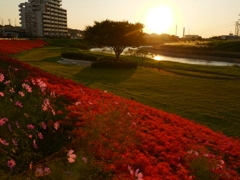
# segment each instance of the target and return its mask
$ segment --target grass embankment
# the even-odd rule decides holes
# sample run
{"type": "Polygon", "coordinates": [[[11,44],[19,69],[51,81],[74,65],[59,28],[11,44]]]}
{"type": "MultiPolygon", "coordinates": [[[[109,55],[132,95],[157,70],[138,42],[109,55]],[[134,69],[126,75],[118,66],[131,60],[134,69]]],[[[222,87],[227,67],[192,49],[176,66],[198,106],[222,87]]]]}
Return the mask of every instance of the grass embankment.
{"type": "MultiPolygon", "coordinates": [[[[36,66],[47,72],[70,79],[89,87],[96,89],[106,90],[120,96],[127,98],[131,98],[138,102],[163,110],[167,112],[176,114],[195,121],[199,123],[207,126],[216,131],[220,131],[229,136],[236,136],[240,137],[240,122],[239,118],[240,110],[240,88],[239,84],[240,72],[240,68],[236,67],[217,67],[211,66],[189,65],[163,61],[155,61],[150,59],[133,57],[125,57],[139,62],[140,66],[136,69],[130,69],[126,70],[118,69],[94,68],[79,66],[66,65],[57,63],[60,58],[60,53],[68,51],[82,51],[74,48],[49,46],[43,48],[37,49],[17,55],[18,59],[28,63],[33,66],[36,66]]],[[[104,56],[102,53],[98,55],[104,56]]]]}
{"type": "Polygon", "coordinates": [[[87,44],[84,40],[80,39],[45,39],[44,41],[51,45],[51,46],[66,47],[75,47],[83,49],[88,49],[88,45],[87,44]]]}

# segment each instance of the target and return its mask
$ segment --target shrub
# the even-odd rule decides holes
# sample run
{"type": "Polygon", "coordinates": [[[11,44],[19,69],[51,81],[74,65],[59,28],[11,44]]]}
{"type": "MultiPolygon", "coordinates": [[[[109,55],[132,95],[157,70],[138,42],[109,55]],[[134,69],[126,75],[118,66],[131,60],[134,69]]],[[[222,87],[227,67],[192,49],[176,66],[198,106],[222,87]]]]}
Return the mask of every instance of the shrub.
{"type": "Polygon", "coordinates": [[[72,47],[79,48],[83,50],[89,50],[89,46],[88,45],[79,43],[80,44],[70,44],[69,47],[72,47]]]}
{"type": "Polygon", "coordinates": [[[67,52],[68,53],[63,53],[60,55],[64,58],[79,60],[95,61],[99,60],[98,59],[98,57],[96,56],[83,54],[81,53],[67,52]]]}
{"type": "Polygon", "coordinates": [[[98,61],[91,64],[91,67],[99,67],[114,68],[137,68],[138,64],[137,62],[130,61],[126,60],[114,61],[110,59],[106,58],[102,58],[104,59],[101,59],[98,61]]]}

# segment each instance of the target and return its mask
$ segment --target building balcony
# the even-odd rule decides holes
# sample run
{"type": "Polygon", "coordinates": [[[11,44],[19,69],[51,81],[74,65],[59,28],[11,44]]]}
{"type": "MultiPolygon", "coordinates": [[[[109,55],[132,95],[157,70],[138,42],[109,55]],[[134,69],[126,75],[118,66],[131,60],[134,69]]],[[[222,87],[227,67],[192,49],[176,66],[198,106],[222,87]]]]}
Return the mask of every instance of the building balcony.
{"type": "Polygon", "coordinates": [[[54,0],[50,1],[47,3],[52,4],[59,6],[59,7],[63,5],[59,2],[61,1],[52,1],[54,0]]]}

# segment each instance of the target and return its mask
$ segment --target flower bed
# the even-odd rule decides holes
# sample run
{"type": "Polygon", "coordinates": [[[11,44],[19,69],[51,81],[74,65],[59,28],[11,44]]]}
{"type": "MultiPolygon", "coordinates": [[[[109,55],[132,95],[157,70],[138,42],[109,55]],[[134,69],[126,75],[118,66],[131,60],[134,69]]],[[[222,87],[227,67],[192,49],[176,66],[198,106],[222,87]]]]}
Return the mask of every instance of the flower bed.
{"type": "MultiPolygon", "coordinates": [[[[62,122],[61,126],[74,126],[72,133],[76,139],[88,141],[85,148],[91,154],[97,159],[99,163],[105,165],[105,171],[113,172],[116,177],[126,179],[134,179],[134,175],[139,179],[143,178],[147,180],[162,179],[193,179],[200,174],[204,173],[207,179],[238,179],[239,175],[236,170],[240,168],[240,140],[228,137],[220,133],[217,133],[204,126],[199,125],[192,121],[135,102],[131,100],[127,100],[109,93],[85,87],[70,80],[62,79],[11,58],[1,57],[0,64],[3,69],[0,70],[3,74],[7,66],[18,68],[17,74],[18,78],[24,76],[34,78],[39,78],[46,83],[49,90],[53,91],[58,95],[64,97],[66,101],[70,103],[65,107],[68,112],[66,119],[62,122]],[[88,137],[94,137],[93,139],[88,137]]],[[[79,149],[75,147],[76,151],[79,149]]]]}
{"type": "MultiPolygon", "coordinates": [[[[104,171],[110,173],[112,179],[139,179],[152,180],[195,179],[196,177],[204,179],[228,179],[235,180],[239,179],[239,175],[236,170],[240,169],[240,139],[228,137],[220,133],[215,132],[204,126],[199,125],[192,121],[141,104],[100,90],[94,90],[83,86],[70,80],[60,78],[12,58],[2,56],[0,59],[0,82],[5,83],[7,77],[13,81],[12,87],[18,87],[18,99],[24,94],[30,93],[28,87],[32,84],[21,86],[25,80],[40,79],[46,86],[50,92],[54,92],[58,97],[54,107],[63,106],[64,110],[59,111],[62,119],[57,119],[53,112],[51,106],[46,106],[48,103],[44,100],[44,93],[41,101],[45,102],[42,107],[51,110],[38,114],[41,120],[36,120],[36,124],[42,122],[41,118],[41,114],[45,117],[44,113],[49,112],[53,121],[46,122],[54,130],[54,123],[58,122],[62,130],[71,129],[71,136],[76,139],[71,146],[75,151],[69,149],[68,157],[71,162],[77,157],[72,153],[84,150],[89,156],[93,156],[96,160],[95,164],[104,166],[104,171]],[[17,79],[15,82],[13,76],[17,79]],[[24,88],[24,91],[19,88],[24,88]]],[[[43,46],[45,44],[42,40],[32,41],[27,41],[7,41],[3,47],[3,41],[0,41],[0,52],[5,55],[17,53],[31,48],[43,46]],[[16,49],[13,42],[17,45],[16,49]]],[[[22,162],[21,159],[13,159],[18,156],[11,155],[0,159],[0,165],[5,164],[4,168],[11,173],[18,171],[23,167],[26,168],[31,160],[27,159],[27,165],[22,162]]],[[[16,147],[16,140],[0,133],[0,150],[4,150],[7,146],[16,147]]],[[[8,101],[3,101],[14,107],[20,113],[19,109],[25,108],[25,104],[20,101],[12,102],[16,96],[12,97],[11,93],[14,89],[8,88],[9,96],[8,101]]],[[[28,118],[24,116],[23,122],[27,132],[34,131],[34,137],[40,139],[43,130],[34,128],[34,124],[24,121],[28,118]]],[[[14,127],[8,116],[13,116],[11,112],[2,110],[0,116],[0,128],[4,127],[7,123],[14,127]]],[[[49,169],[43,170],[35,166],[35,172],[36,176],[49,175],[49,169]]],[[[7,84],[0,84],[0,99],[5,97],[7,84]]],[[[39,142],[32,139],[31,143],[33,150],[39,142]]],[[[12,128],[3,130],[7,134],[12,128]]],[[[30,106],[23,111],[32,110],[30,106]]],[[[53,139],[47,143],[51,144],[53,139]]],[[[15,118],[19,119],[18,115],[15,118]]]]}
{"type": "Polygon", "coordinates": [[[37,48],[45,46],[43,45],[48,45],[48,43],[47,43],[42,40],[38,39],[39,40],[0,40],[0,55],[8,55],[20,53],[20,52],[32,49],[33,48],[37,48]]]}

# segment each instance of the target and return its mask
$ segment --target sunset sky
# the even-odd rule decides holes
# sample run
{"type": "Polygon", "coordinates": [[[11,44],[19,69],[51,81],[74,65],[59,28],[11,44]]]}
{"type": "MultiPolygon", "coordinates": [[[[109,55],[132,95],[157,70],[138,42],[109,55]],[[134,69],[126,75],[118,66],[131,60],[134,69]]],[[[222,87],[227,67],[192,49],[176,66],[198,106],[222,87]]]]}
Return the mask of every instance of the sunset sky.
{"type": "MultiPolygon", "coordinates": [[[[67,9],[68,13],[68,27],[70,28],[84,30],[86,26],[93,25],[93,21],[101,21],[107,19],[118,21],[126,20],[133,23],[139,22],[144,24],[145,26],[144,32],[149,33],[155,33],[160,34],[165,33],[182,37],[183,33],[183,29],[185,26],[185,34],[193,34],[205,37],[224,35],[231,33],[235,34],[235,22],[240,19],[240,0],[123,0],[119,1],[109,0],[62,0],[62,8],[67,9]]],[[[4,25],[9,23],[7,19],[11,19],[11,25],[19,25],[19,15],[18,6],[20,3],[27,2],[27,0],[1,0],[0,5],[0,22],[2,25],[2,18],[4,25]]]]}

